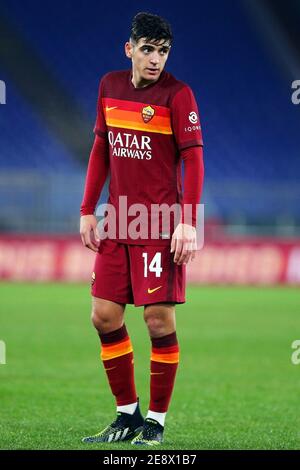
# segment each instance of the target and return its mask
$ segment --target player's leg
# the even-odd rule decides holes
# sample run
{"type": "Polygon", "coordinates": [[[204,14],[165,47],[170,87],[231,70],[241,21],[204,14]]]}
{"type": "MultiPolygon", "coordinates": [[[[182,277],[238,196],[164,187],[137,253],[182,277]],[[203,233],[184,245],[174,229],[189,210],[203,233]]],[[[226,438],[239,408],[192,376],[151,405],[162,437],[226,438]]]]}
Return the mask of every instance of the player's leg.
{"type": "Polygon", "coordinates": [[[140,430],[143,421],[138,404],[134,380],[133,352],[132,345],[124,321],[125,304],[131,301],[130,281],[126,266],[127,259],[126,248],[122,245],[106,241],[101,247],[96,259],[93,278],[92,295],[92,322],[98,333],[101,344],[101,357],[111,390],[116,399],[117,411],[117,416],[116,420],[97,434],[83,439],[84,442],[107,442],[130,439],[140,430]]]}
{"type": "Polygon", "coordinates": [[[176,333],[175,310],[175,306],[171,304],[156,304],[146,306],[144,310],[144,319],[146,323],[151,341],[151,370],[149,411],[147,417],[155,419],[163,426],[174,386],[176,373],[179,360],[179,348],[176,333]]]}
{"type": "Polygon", "coordinates": [[[132,345],[124,322],[124,317],[125,305],[99,298],[93,297],[92,302],[93,306],[92,311],[92,321],[98,333],[101,344],[101,357],[111,390],[115,398],[117,407],[117,411],[133,414],[137,405],[137,398],[134,380],[133,353],[132,345]]]}
{"type": "Polygon", "coordinates": [[[92,309],[91,320],[93,325],[99,334],[107,334],[122,327],[124,322],[125,304],[118,303],[108,300],[92,296],[92,309]]]}
{"type": "Polygon", "coordinates": [[[142,432],[131,442],[135,444],[157,445],[162,441],[166,413],[169,405],[174,385],[179,358],[179,351],[176,333],[175,310],[175,304],[185,302],[185,265],[177,266],[173,261],[169,246],[146,246],[142,247],[132,247],[131,252],[131,273],[133,284],[134,299],[136,305],[145,305],[144,318],[147,325],[152,344],[151,361],[150,400],[148,415],[142,432]]]}
{"type": "Polygon", "coordinates": [[[169,406],[174,386],[179,359],[179,348],[176,334],[175,307],[173,304],[154,304],[145,306],[144,313],[144,318],[147,325],[152,344],[151,357],[150,400],[149,409],[145,421],[143,431],[133,440],[133,444],[148,445],[159,445],[162,441],[166,414],[169,406]]]}

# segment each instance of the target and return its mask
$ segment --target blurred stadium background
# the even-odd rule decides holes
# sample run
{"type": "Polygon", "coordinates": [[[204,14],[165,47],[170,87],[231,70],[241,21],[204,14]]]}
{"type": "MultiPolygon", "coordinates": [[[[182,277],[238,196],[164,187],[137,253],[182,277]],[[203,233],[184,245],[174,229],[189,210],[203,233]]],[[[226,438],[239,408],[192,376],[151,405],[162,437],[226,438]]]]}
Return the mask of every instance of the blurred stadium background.
{"type": "MultiPolygon", "coordinates": [[[[199,104],[205,141],[206,181],[202,201],[205,205],[207,247],[191,275],[193,282],[269,283],[300,283],[300,254],[298,241],[300,234],[300,158],[299,107],[291,103],[291,82],[300,77],[299,42],[299,2],[261,1],[191,2],[187,8],[171,7],[165,2],[160,3],[159,12],[167,17],[173,26],[175,41],[167,69],[193,87],[199,104]]],[[[6,84],[7,104],[0,107],[0,194],[1,198],[0,221],[1,238],[0,277],[6,279],[22,279],[43,280],[51,279],[86,280],[90,272],[87,254],[80,246],[78,236],[78,214],[82,194],[85,171],[91,145],[99,78],[107,71],[131,67],[124,55],[123,48],[132,15],[136,12],[136,5],[126,2],[118,4],[118,15],[113,7],[95,2],[46,2],[46,7],[38,1],[21,2],[13,0],[1,3],[0,26],[2,31],[0,49],[1,78],[6,84]],[[57,234],[64,235],[64,241],[56,243],[57,234]],[[75,234],[74,244],[68,243],[75,234]]],[[[138,9],[152,9],[152,4],[142,2],[138,9]]]]}
{"type": "MultiPolygon", "coordinates": [[[[179,5],[168,2],[119,2],[73,1],[1,0],[0,17],[0,79],[6,83],[6,105],[0,105],[0,291],[0,339],[13,342],[21,355],[22,335],[46,334],[38,325],[42,318],[53,337],[59,332],[58,324],[53,324],[56,307],[60,312],[60,328],[65,328],[71,317],[64,316],[71,295],[80,292],[86,302],[71,303],[78,316],[89,310],[88,287],[94,255],[81,246],[78,233],[80,200],[82,196],[86,167],[92,142],[99,79],[105,72],[131,67],[123,52],[123,44],[127,39],[131,19],[137,11],[150,11],[166,17],[173,27],[175,41],[166,69],[193,88],[199,105],[205,143],[205,187],[202,201],[205,205],[205,246],[189,270],[189,283],[198,286],[191,289],[191,297],[201,309],[201,296],[204,292],[206,312],[204,321],[209,321],[210,306],[218,297],[217,314],[225,313],[218,319],[226,330],[226,314],[231,311],[230,326],[233,338],[245,340],[240,315],[253,315],[252,329],[261,328],[261,342],[267,341],[270,325],[282,333],[261,354],[281,351],[286,360],[285,381],[291,380],[285,398],[292,393],[297,378],[286,373],[291,343],[299,331],[297,287],[300,283],[300,106],[292,105],[292,81],[300,78],[300,1],[237,0],[193,1],[179,5]],[[240,298],[240,308],[233,316],[231,300],[240,298]],[[269,324],[260,325],[260,317],[270,312],[269,324]],[[23,319],[31,325],[31,334],[22,321],[22,303],[26,308],[23,319]],[[233,290],[235,285],[254,286],[248,290],[233,290]],[[54,292],[54,285],[41,285],[39,281],[60,283],[54,292]],[[69,283],[87,283],[78,290],[69,283]],[[64,299],[64,308],[57,307],[58,298],[64,299]],[[295,287],[286,291],[283,285],[295,287]],[[273,309],[279,309],[273,318],[273,309]]],[[[234,441],[233,437],[214,441],[217,447],[262,447],[299,446],[299,440],[290,429],[273,441],[234,441]]],[[[43,447],[42,430],[36,436],[36,441],[19,440],[14,430],[15,408],[8,399],[17,385],[13,382],[12,388],[1,388],[8,405],[6,417],[15,440],[2,440],[7,447],[43,447]]],[[[228,336],[218,337],[219,345],[230,353],[230,332],[228,336]]],[[[76,348],[76,334],[89,326],[86,316],[70,343],[76,348]]],[[[276,404],[265,416],[283,416],[276,404]]],[[[43,353],[43,345],[35,343],[31,353],[43,353]]],[[[86,341],[94,342],[94,334],[85,332],[86,341]]],[[[49,429],[55,447],[54,422],[49,429]]],[[[204,345],[201,354],[212,354],[204,345]]],[[[271,398],[278,393],[277,380],[271,398]]],[[[212,331],[218,331],[218,324],[211,324],[212,331]]],[[[213,337],[206,336],[208,349],[213,337]]],[[[254,359],[260,362],[261,356],[258,351],[254,359]]],[[[271,361],[259,364],[268,368],[271,361]]],[[[85,410],[90,420],[93,412],[85,410]]],[[[204,439],[206,448],[213,445],[204,439]]],[[[101,197],[106,200],[107,189],[101,197]]]]}

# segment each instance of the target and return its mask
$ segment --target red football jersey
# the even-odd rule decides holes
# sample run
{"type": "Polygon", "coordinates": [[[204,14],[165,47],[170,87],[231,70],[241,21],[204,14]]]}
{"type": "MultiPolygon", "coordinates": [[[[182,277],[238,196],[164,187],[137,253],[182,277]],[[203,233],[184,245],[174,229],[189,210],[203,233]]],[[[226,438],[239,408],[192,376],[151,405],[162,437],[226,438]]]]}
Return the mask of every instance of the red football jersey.
{"type": "MultiPolygon", "coordinates": [[[[127,207],[136,204],[142,204],[148,208],[148,228],[143,218],[139,239],[134,238],[123,230],[117,230],[116,239],[126,243],[143,244],[169,244],[173,229],[164,232],[160,222],[160,228],[151,239],[150,222],[151,205],[182,203],[180,151],[188,147],[202,145],[202,136],[197,105],[192,90],[188,86],[165,71],[161,73],[159,80],[143,88],[135,88],[131,81],[132,70],[107,73],[100,82],[96,122],[94,132],[108,139],[109,147],[110,170],[109,203],[116,208],[118,220],[119,202],[119,196],[126,196],[127,207]]],[[[133,206],[131,214],[127,218],[128,224],[140,214],[134,211],[137,206],[133,206]]],[[[120,210],[121,218],[125,217],[125,204],[120,210]]]]}

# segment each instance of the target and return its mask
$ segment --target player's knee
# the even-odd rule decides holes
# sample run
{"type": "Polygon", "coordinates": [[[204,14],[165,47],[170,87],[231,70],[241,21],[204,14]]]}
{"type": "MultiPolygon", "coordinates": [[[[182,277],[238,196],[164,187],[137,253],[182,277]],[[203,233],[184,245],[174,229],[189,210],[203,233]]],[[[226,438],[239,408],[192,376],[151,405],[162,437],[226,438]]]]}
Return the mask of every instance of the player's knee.
{"type": "Polygon", "coordinates": [[[91,319],[94,326],[100,333],[104,333],[110,330],[111,331],[114,329],[113,326],[115,322],[111,312],[105,305],[101,305],[94,306],[93,305],[91,319]]]}
{"type": "Polygon", "coordinates": [[[166,328],[166,324],[165,317],[161,312],[156,309],[154,309],[148,308],[147,310],[146,308],[144,315],[144,319],[148,328],[150,336],[160,336],[164,334],[166,328]]]}

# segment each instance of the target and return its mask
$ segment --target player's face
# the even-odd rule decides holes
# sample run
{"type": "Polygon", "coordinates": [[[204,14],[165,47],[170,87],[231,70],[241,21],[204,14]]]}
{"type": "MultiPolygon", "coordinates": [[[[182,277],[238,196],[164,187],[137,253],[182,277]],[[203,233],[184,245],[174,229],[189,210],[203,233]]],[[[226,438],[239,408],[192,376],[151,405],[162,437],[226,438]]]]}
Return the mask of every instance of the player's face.
{"type": "Polygon", "coordinates": [[[157,43],[147,41],[142,38],[135,44],[127,42],[125,46],[125,54],[132,60],[133,78],[135,86],[145,86],[159,79],[160,74],[163,70],[169,54],[170,48],[169,42],[162,40],[157,43]]]}

